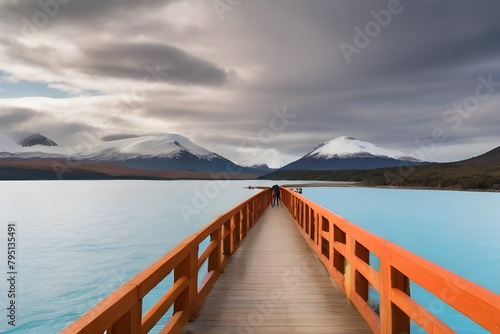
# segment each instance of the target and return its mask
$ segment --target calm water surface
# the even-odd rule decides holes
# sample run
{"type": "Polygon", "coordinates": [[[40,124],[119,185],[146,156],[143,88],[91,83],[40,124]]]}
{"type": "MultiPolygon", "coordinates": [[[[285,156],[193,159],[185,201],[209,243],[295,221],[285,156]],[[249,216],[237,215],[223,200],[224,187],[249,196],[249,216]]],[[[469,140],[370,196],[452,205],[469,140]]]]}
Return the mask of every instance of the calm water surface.
{"type": "MultiPolygon", "coordinates": [[[[423,190],[404,190],[361,188],[304,188],[304,196],[348,219],[352,222],[460,275],[500,295],[500,193],[435,191],[423,190]]],[[[413,283],[412,287],[412,297],[459,333],[489,333],[448,307],[437,298],[413,283]]],[[[414,325],[412,332],[425,333],[414,325]]]]}

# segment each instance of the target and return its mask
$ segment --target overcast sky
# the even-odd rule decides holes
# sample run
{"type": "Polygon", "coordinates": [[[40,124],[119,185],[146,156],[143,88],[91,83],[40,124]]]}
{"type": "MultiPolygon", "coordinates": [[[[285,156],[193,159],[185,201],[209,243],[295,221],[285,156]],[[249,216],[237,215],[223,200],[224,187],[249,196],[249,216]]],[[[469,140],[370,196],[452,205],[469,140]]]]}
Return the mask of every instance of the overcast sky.
{"type": "Polygon", "coordinates": [[[135,135],[164,132],[182,134],[202,146],[236,161],[246,159],[255,146],[260,150],[273,147],[281,153],[302,156],[320,143],[342,135],[348,135],[387,148],[401,150],[429,161],[454,161],[481,154],[500,145],[500,1],[372,0],[305,0],[301,1],[281,0],[8,0],[0,3],[0,133],[16,140],[28,133],[40,132],[62,145],[84,145],[93,139],[113,135],[135,135]]]}

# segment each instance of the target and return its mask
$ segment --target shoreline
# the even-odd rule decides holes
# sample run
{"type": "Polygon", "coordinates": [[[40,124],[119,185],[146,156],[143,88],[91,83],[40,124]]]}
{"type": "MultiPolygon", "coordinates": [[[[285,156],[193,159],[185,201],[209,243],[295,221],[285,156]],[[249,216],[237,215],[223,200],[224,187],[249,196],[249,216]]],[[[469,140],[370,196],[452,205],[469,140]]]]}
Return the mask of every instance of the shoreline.
{"type": "MultiPolygon", "coordinates": [[[[285,183],[281,184],[282,187],[291,188],[319,188],[323,187],[342,188],[348,188],[355,187],[400,190],[429,190],[452,191],[477,192],[485,192],[496,193],[500,192],[500,189],[488,188],[490,189],[466,189],[444,188],[422,187],[415,187],[391,186],[381,185],[377,186],[371,185],[365,185],[360,182],[332,181],[325,181],[327,182],[295,183],[285,183]]],[[[21,181],[101,181],[122,180],[141,181],[139,180],[150,181],[212,181],[220,179],[206,178],[174,178],[152,177],[130,176],[112,177],[106,176],[108,177],[82,178],[77,178],[71,177],[59,179],[55,178],[4,178],[0,179],[0,182],[21,181]]],[[[266,186],[254,186],[251,185],[243,187],[247,189],[266,189],[271,188],[266,186]]],[[[256,179],[235,178],[227,180],[232,181],[241,181],[246,180],[251,181],[256,179]]],[[[285,180],[275,180],[277,184],[285,180]]]]}
{"type": "MultiPolygon", "coordinates": [[[[337,188],[348,187],[371,188],[380,189],[403,190],[427,190],[450,191],[477,192],[488,192],[495,193],[500,192],[500,189],[463,189],[443,188],[421,187],[412,187],[390,186],[379,186],[365,185],[359,182],[330,181],[326,182],[316,183],[302,183],[282,184],[281,187],[292,188],[297,188],[330,187],[337,188]]],[[[268,187],[259,187],[263,189],[268,187]]],[[[258,186],[253,188],[259,188],[258,186]]]]}
{"type": "Polygon", "coordinates": [[[326,181],[328,182],[307,183],[299,183],[285,184],[281,185],[284,187],[291,188],[297,188],[318,187],[355,187],[359,186],[357,182],[332,181],[326,181]]]}
{"type": "Polygon", "coordinates": [[[358,182],[353,182],[349,184],[340,184],[336,183],[332,184],[328,183],[319,183],[299,184],[283,185],[283,187],[288,187],[292,188],[296,187],[307,188],[317,187],[318,188],[322,187],[343,188],[355,187],[362,188],[388,189],[397,190],[431,190],[450,191],[483,192],[492,193],[496,193],[500,192],[500,189],[464,189],[442,188],[420,187],[411,187],[389,186],[371,186],[362,184],[358,182]]]}

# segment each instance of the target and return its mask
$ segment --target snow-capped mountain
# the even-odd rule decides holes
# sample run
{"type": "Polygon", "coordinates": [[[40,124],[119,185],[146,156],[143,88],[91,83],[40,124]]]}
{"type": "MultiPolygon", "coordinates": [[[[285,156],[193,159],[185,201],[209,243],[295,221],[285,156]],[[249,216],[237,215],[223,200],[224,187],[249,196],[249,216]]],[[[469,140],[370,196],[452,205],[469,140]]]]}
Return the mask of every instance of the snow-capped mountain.
{"type": "Polygon", "coordinates": [[[407,165],[417,165],[423,163],[414,157],[399,151],[381,148],[369,142],[361,141],[351,137],[343,136],[323,143],[319,145],[311,151],[296,161],[283,167],[286,170],[333,170],[356,169],[371,169],[387,167],[395,167],[407,165]]]}
{"type": "Polygon", "coordinates": [[[229,160],[213,152],[207,150],[195,144],[186,137],[176,134],[153,134],[155,135],[135,136],[123,139],[105,140],[96,144],[92,151],[86,154],[82,153],[78,155],[79,159],[98,161],[109,162],[132,168],[155,170],[179,170],[202,171],[221,171],[226,170],[227,164],[233,164],[229,160]]]}
{"type": "Polygon", "coordinates": [[[189,153],[201,159],[221,158],[221,156],[213,152],[211,152],[195,144],[186,137],[176,134],[153,134],[155,135],[135,136],[129,138],[109,140],[105,140],[95,145],[88,157],[95,159],[106,160],[124,160],[139,157],[154,157],[173,158],[182,153],[189,153]]]}
{"type": "Polygon", "coordinates": [[[38,139],[44,142],[45,137],[40,135],[30,139],[33,146],[23,147],[4,136],[0,135],[0,158],[32,158],[55,159],[67,159],[85,161],[109,163],[136,169],[149,170],[191,171],[204,172],[240,171],[240,173],[253,174],[263,174],[258,169],[241,167],[220,155],[195,144],[185,136],[164,133],[140,136],[129,136],[125,138],[118,136],[104,138],[89,145],[75,148],[43,145],[31,139],[38,139]]]}
{"type": "Polygon", "coordinates": [[[45,136],[42,135],[38,133],[35,133],[19,141],[19,144],[23,147],[31,147],[36,145],[49,146],[58,146],[57,143],[56,143],[45,136]]]}
{"type": "MultiPolygon", "coordinates": [[[[34,145],[28,145],[24,147],[8,138],[5,136],[0,134],[0,158],[64,158],[68,156],[68,150],[69,149],[57,146],[50,146],[42,144],[35,144],[36,140],[31,140],[25,144],[31,143],[34,145]]],[[[40,135],[40,137],[33,137],[31,136],[24,139],[32,138],[33,139],[40,139],[42,142],[45,137],[49,142],[54,142],[44,136],[40,135]]],[[[19,142],[23,142],[23,140],[19,142]]]]}
{"type": "Polygon", "coordinates": [[[284,154],[274,149],[268,149],[257,154],[256,154],[249,158],[239,162],[240,166],[251,167],[256,168],[264,170],[271,170],[278,169],[300,158],[299,157],[291,155],[284,154]]]}
{"type": "Polygon", "coordinates": [[[323,143],[319,145],[311,152],[305,156],[330,159],[335,157],[340,158],[365,157],[385,157],[400,160],[417,160],[417,159],[409,155],[399,151],[382,148],[368,142],[358,140],[352,137],[342,136],[323,143]]]}

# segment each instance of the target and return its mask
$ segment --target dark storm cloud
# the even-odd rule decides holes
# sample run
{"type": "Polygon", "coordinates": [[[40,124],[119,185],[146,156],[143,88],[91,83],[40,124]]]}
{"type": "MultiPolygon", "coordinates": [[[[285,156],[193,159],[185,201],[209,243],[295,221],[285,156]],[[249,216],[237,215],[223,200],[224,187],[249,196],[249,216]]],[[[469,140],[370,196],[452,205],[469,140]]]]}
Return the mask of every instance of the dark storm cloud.
{"type": "Polygon", "coordinates": [[[134,138],[138,137],[138,135],[130,134],[113,134],[115,135],[110,135],[103,137],[102,138],[103,141],[112,141],[125,139],[134,138]]]}
{"type": "Polygon", "coordinates": [[[17,18],[25,17],[29,19],[38,12],[44,12],[53,17],[57,16],[57,20],[73,20],[82,21],[90,19],[91,21],[97,18],[106,17],[112,14],[117,14],[127,12],[132,12],[137,9],[146,8],[153,10],[156,8],[175,1],[176,0],[104,0],[51,0],[47,1],[31,0],[9,0],[0,6],[2,11],[6,17],[17,18]]]}
{"type": "Polygon", "coordinates": [[[302,98],[314,95],[349,96],[364,104],[383,99],[392,98],[408,104],[424,99],[448,103],[455,98],[468,93],[468,84],[482,74],[499,73],[497,62],[500,52],[500,22],[496,13],[500,12],[500,3],[492,1],[481,2],[481,6],[471,2],[457,1],[426,1],[412,2],[401,0],[402,11],[397,16],[393,15],[389,24],[381,29],[378,35],[370,39],[368,45],[360,49],[360,54],[352,54],[352,63],[347,63],[339,45],[344,42],[354,45],[355,27],[363,29],[368,22],[376,22],[370,11],[380,12],[387,9],[388,1],[354,1],[334,2],[312,1],[294,11],[301,10],[300,18],[290,17],[285,6],[270,8],[261,15],[266,23],[257,25],[270,29],[272,20],[264,15],[276,17],[276,11],[282,11],[285,18],[289,18],[288,23],[277,20],[279,24],[289,27],[300,26],[292,31],[297,39],[276,52],[278,59],[273,61],[274,67],[263,84],[255,89],[287,98],[302,98]],[[438,96],[438,89],[446,100],[438,96]],[[281,73],[287,73],[284,78],[280,79],[281,73]],[[289,56],[282,50],[289,50],[289,56]],[[406,87],[406,93],[400,91],[406,87]]]}
{"type": "Polygon", "coordinates": [[[169,82],[177,84],[216,85],[224,84],[227,79],[226,72],[214,64],[189,54],[178,48],[167,44],[139,43],[113,43],[95,47],[89,47],[83,51],[85,56],[81,64],[81,70],[87,73],[101,77],[109,77],[149,81],[154,83],[169,82]]]}
{"type": "MultiPolygon", "coordinates": [[[[392,16],[391,22],[354,55],[349,64],[339,46],[343,42],[355,45],[356,27],[364,30],[367,23],[376,21],[370,11],[380,12],[387,9],[389,1],[308,2],[308,8],[302,8],[302,16],[297,20],[290,20],[311,32],[302,35],[316,35],[317,45],[309,39],[302,41],[310,47],[296,48],[292,56],[296,64],[276,63],[276,71],[295,73],[297,80],[281,80],[279,75],[270,75],[263,85],[255,89],[260,93],[271,92],[276,97],[287,102],[289,108],[299,110],[302,122],[291,125],[294,131],[307,133],[322,132],[327,136],[345,134],[373,141],[380,145],[408,142],[427,136],[438,126],[468,138],[485,135],[485,131],[494,137],[499,135],[486,124],[492,120],[492,116],[478,116],[477,121],[486,125],[474,128],[477,132],[467,130],[465,125],[459,129],[449,129],[450,125],[443,121],[443,113],[468,97],[474,96],[479,76],[486,77],[491,74],[496,82],[500,82],[500,22],[498,18],[500,3],[496,1],[473,2],[467,1],[405,1],[401,0],[402,12],[392,16]],[[331,59],[321,59],[318,54],[331,54],[331,59]],[[306,26],[306,19],[313,24],[306,26]]],[[[492,101],[482,101],[481,108],[492,101]]],[[[491,97],[498,94],[498,87],[491,97]]],[[[308,142],[313,147],[312,137],[308,142]]]]}
{"type": "Polygon", "coordinates": [[[6,128],[10,127],[15,126],[24,122],[28,121],[36,116],[36,112],[32,110],[28,109],[20,108],[9,108],[5,109],[0,109],[0,125],[2,128],[6,128]]]}
{"type": "MultiPolygon", "coordinates": [[[[389,75],[394,76],[408,74],[414,74],[420,71],[435,70],[443,71],[460,65],[483,61],[497,58],[500,50],[500,46],[497,42],[500,35],[500,23],[498,16],[500,5],[497,1],[482,1],[479,6],[478,2],[464,1],[407,1],[401,0],[400,14],[392,15],[386,27],[380,27],[379,33],[372,37],[368,36],[368,44],[362,47],[359,55],[353,54],[351,66],[346,66],[350,71],[358,70],[364,77],[368,74],[389,75]]],[[[355,46],[354,39],[356,35],[354,28],[358,27],[365,32],[368,22],[376,22],[372,13],[387,11],[389,1],[365,1],[349,5],[349,22],[344,21],[342,28],[337,27],[342,32],[340,38],[345,42],[355,46]]],[[[338,51],[342,51],[339,45],[338,51]]]]}
{"type": "Polygon", "coordinates": [[[491,26],[491,29],[471,32],[467,35],[454,37],[449,40],[442,41],[429,39],[428,44],[421,49],[415,48],[411,48],[409,53],[405,54],[400,57],[394,57],[390,64],[386,62],[384,66],[375,67],[372,72],[378,76],[387,75],[401,76],[402,75],[419,75],[423,70],[427,78],[432,70],[435,75],[444,74],[448,74],[460,66],[467,66],[468,64],[485,62],[494,59],[500,55],[500,43],[496,42],[500,39],[500,27],[491,26]]]}

